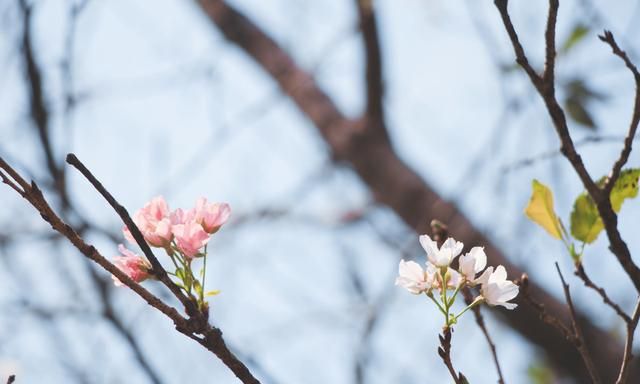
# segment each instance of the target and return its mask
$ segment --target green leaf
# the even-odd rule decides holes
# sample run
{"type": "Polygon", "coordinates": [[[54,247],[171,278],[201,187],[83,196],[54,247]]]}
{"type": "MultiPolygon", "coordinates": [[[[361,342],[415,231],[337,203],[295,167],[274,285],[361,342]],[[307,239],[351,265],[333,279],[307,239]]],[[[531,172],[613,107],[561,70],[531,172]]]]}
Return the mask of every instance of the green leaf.
{"type": "Polygon", "coordinates": [[[640,168],[636,168],[634,169],[628,169],[622,171],[613,188],[610,197],[611,204],[615,212],[618,213],[625,199],[630,198],[635,198],[638,194],[638,180],[640,176],[640,168]]]}
{"type": "Polygon", "coordinates": [[[221,291],[219,290],[212,290],[210,291],[209,291],[205,293],[205,297],[208,297],[217,295],[221,293],[221,291]]]}
{"type": "Polygon", "coordinates": [[[553,195],[550,189],[545,185],[534,179],[532,183],[532,194],[529,203],[525,209],[525,213],[528,218],[541,226],[552,236],[558,239],[562,239],[559,220],[554,210],[553,203],[553,195]]]}
{"type": "Polygon", "coordinates": [[[600,233],[604,228],[603,224],[594,201],[586,192],[582,192],[575,201],[572,213],[571,214],[571,233],[573,237],[585,243],[589,244],[595,241],[600,233]]]}
{"type": "Polygon", "coordinates": [[[586,26],[581,24],[577,24],[574,28],[569,36],[562,45],[561,51],[564,53],[568,52],[572,48],[578,43],[583,40],[583,39],[588,33],[590,29],[586,26]]]}
{"type": "MultiPolygon", "coordinates": [[[[587,193],[583,192],[575,201],[573,210],[571,214],[571,233],[575,238],[588,244],[596,240],[600,232],[603,230],[604,226],[597,209],[595,203],[587,193]]],[[[614,186],[610,195],[610,199],[613,210],[617,213],[620,211],[623,203],[626,199],[638,196],[638,180],[640,176],[640,169],[636,168],[622,171],[614,186]]],[[[602,178],[597,182],[601,188],[607,178],[602,178]]]]}

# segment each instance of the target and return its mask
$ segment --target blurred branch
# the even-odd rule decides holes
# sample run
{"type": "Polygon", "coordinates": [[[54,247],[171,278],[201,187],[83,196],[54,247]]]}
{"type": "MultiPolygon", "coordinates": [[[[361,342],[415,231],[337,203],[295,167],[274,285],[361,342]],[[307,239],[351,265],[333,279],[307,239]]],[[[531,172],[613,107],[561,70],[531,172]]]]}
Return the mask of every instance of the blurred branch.
{"type": "MultiPolygon", "coordinates": [[[[563,154],[558,150],[550,150],[532,156],[530,157],[521,159],[510,165],[506,165],[502,167],[502,172],[510,172],[518,170],[525,167],[531,166],[539,161],[552,158],[563,154]]],[[[586,145],[602,143],[617,143],[624,142],[625,137],[619,136],[589,136],[574,142],[575,147],[580,147],[586,145]]],[[[636,135],[632,140],[636,140],[640,137],[636,135]]]]}
{"type": "Polygon", "coordinates": [[[366,107],[365,118],[368,119],[367,123],[372,126],[384,130],[383,135],[387,135],[384,129],[384,108],[383,104],[384,96],[384,91],[382,67],[382,61],[378,29],[375,15],[374,0],[354,0],[357,8],[359,20],[359,25],[364,43],[366,62],[366,107]]]}
{"type": "Polygon", "coordinates": [[[63,210],[64,212],[69,206],[67,195],[64,191],[66,186],[64,168],[57,164],[51,143],[50,135],[49,114],[46,104],[43,87],[43,81],[41,73],[35,58],[32,43],[31,31],[32,27],[32,14],[33,10],[32,5],[27,4],[27,0],[20,0],[19,3],[23,19],[22,52],[27,81],[29,85],[30,105],[30,110],[31,118],[37,131],[41,146],[43,150],[47,167],[52,178],[52,185],[54,185],[54,189],[60,191],[59,197],[60,197],[63,210]]]}
{"type": "Polygon", "coordinates": [[[11,384],[15,382],[15,375],[11,375],[8,377],[7,384],[11,384]]]}
{"type": "MultiPolygon", "coordinates": [[[[397,156],[382,130],[368,128],[366,122],[350,120],[341,113],[336,105],[320,87],[309,73],[300,68],[292,58],[269,36],[244,15],[223,0],[198,0],[197,4],[228,40],[244,50],[281,88],[315,126],[326,142],[334,159],[347,162],[369,187],[375,199],[393,209],[407,225],[419,233],[425,233],[432,217],[448,224],[455,237],[469,246],[483,244],[491,264],[502,265],[517,275],[523,272],[514,265],[452,204],[445,201],[397,156]]],[[[498,312],[507,319],[512,327],[546,350],[557,364],[577,377],[584,377],[584,370],[570,343],[558,340],[557,335],[542,322],[535,322],[535,313],[530,308],[524,307],[518,311],[498,312]]],[[[612,376],[618,373],[611,369],[618,362],[618,352],[607,333],[590,324],[585,324],[585,334],[599,346],[596,362],[612,376]]],[[[567,308],[539,286],[531,284],[531,291],[554,312],[568,319],[567,308]]]]}

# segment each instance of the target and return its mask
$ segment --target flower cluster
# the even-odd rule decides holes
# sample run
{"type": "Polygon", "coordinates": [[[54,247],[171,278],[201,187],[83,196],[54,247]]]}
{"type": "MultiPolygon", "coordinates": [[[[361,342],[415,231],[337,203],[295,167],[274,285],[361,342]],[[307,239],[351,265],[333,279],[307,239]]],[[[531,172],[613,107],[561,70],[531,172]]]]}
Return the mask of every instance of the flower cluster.
{"type": "MultiPolygon", "coordinates": [[[[204,302],[204,296],[217,293],[213,290],[205,294],[203,290],[206,264],[207,246],[211,235],[218,231],[230,216],[230,206],[225,203],[209,203],[206,198],[199,198],[194,207],[188,210],[177,209],[172,212],[163,197],[159,196],[154,198],[134,214],[133,220],[148,244],[153,247],[164,249],[175,267],[175,271],[168,273],[179,280],[178,284],[189,296],[195,292],[198,302],[204,302]],[[195,258],[202,258],[204,265],[199,275],[202,281],[195,277],[192,268],[192,264],[195,258]]],[[[151,277],[151,265],[145,257],[136,254],[120,244],[119,249],[123,256],[117,256],[114,260],[114,264],[129,277],[138,283],[151,277]]],[[[130,230],[125,226],[123,230],[124,237],[132,244],[137,244],[130,230]]],[[[119,286],[123,284],[114,276],[114,283],[119,286]]]]}
{"type": "Polygon", "coordinates": [[[396,285],[402,286],[410,292],[417,295],[424,293],[433,300],[445,317],[447,326],[455,324],[459,316],[474,306],[484,302],[492,306],[498,305],[513,310],[518,304],[508,302],[517,296],[520,287],[507,279],[506,269],[502,266],[485,268],[487,263],[487,257],[482,247],[474,247],[467,253],[458,257],[458,270],[451,267],[451,263],[462,253],[464,244],[449,237],[440,247],[427,235],[421,235],[418,240],[428,255],[425,270],[417,262],[401,260],[399,266],[399,275],[396,280],[396,285]],[[471,287],[479,286],[479,294],[472,303],[457,315],[451,314],[451,308],[459,291],[466,286],[471,287]],[[434,291],[438,292],[439,300],[434,296],[434,291]],[[447,291],[453,291],[452,295],[447,291]]]}

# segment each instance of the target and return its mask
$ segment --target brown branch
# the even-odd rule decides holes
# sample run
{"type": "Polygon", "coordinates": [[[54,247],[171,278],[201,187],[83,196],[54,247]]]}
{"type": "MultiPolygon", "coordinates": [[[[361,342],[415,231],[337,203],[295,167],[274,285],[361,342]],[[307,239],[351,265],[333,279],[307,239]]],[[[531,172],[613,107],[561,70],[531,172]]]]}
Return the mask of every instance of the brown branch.
{"type": "Polygon", "coordinates": [[[600,295],[604,303],[611,307],[625,322],[625,323],[629,324],[632,320],[620,307],[609,298],[605,290],[601,287],[595,284],[588,276],[581,262],[577,262],[576,265],[576,269],[574,273],[577,276],[583,281],[585,286],[594,290],[600,295]]]}
{"type": "Polygon", "coordinates": [[[570,293],[569,286],[565,281],[557,262],[556,261],[555,265],[561,281],[562,283],[565,296],[571,315],[573,335],[572,336],[572,340],[582,357],[593,383],[600,383],[601,381],[598,373],[586,344],[581,327],[578,321],[576,313],[570,293]]]}
{"type": "Polygon", "coordinates": [[[11,384],[15,382],[15,375],[11,375],[8,377],[7,384],[11,384]]]}
{"type": "MultiPolygon", "coordinates": [[[[67,224],[54,212],[35,183],[28,184],[18,173],[0,157],[0,169],[4,170],[17,184],[23,187],[23,196],[40,214],[43,219],[50,224],[52,228],[68,239],[82,254],[96,263],[116,277],[125,285],[130,288],[150,305],[158,310],[173,321],[177,330],[187,336],[193,339],[213,353],[245,384],[255,384],[259,383],[244,364],[238,360],[228,348],[223,340],[221,331],[207,323],[205,314],[198,311],[186,318],[180,315],[176,309],[168,305],[132,279],[104,257],[93,246],[88,244],[67,224]]],[[[111,196],[103,187],[104,194],[111,196]]],[[[114,199],[114,206],[120,206],[114,199]]],[[[102,185],[93,178],[97,185],[102,185]]],[[[79,160],[78,166],[83,167],[79,160]]],[[[86,173],[91,174],[85,167],[86,173]]],[[[137,229],[134,224],[133,229],[137,229]]]]}
{"type": "Polygon", "coordinates": [[[461,372],[456,372],[453,366],[450,354],[451,350],[451,345],[452,329],[446,326],[443,330],[443,334],[439,335],[440,345],[437,350],[439,355],[442,359],[454,381],[457,384],[463,384],[467,382],[466,378],[464,376],[461,372]]]}
{"type": "Polygon", "coordinates": [[[187,297],[173,281],[169,277],[166,271],[158,260],[145,240],[144,237],[129,215],[125,207],[119,204],[114,198],[85,166],[73,153],[67,155],[67,163],[73,166],[80,171],[80,172],[105,199],[116,212],[128,228],[136,242],[150,262],[153,268],[152,273],[156,278],[169,288],[174,295],[184,306],[189,316],[193,315],[197,313],[197,306],[193,298],[187,297]]]}
{"type": "MultiPolygon", "coordinates": [[[[486,326],[483,315],[482,316],[480,305],[475,305],[477,306],[472,307],[476,323],[480,329],[481,329],[490,348],[494,362],[498,375],[498,384],[505,384],[503,375],[497,354],[496,346],[494,344],[486,326]]],[[[473,302],[473,298],[470,289],[466,286],[462,291],[464,299],[466,304],[469,305],[473,302]]]]}
{"type": "MultiPolygon", "coordinates": [[[[359,23],[365,49],[366,73],[366,109],[365,118],[368,119],[368,125],[377,129],[384,129],[384,109],[383,105],[384,95],[384,90],[381,51],[373,0],[354,0],[358,11],[359,23]]],[[[382,134],[386,135],[386,131],[382,134]]]]}
{"type": "MultiPolygon", "coordinates": [[[[532,73],[524,51],[519,41],[507,10],[507,0],[493,0],[499,11],[515,52],[516,60],[526,71],[545,104],[561,143],[561,151],[571,164],[589,194],[596,204],[599,214],[602,219],[610,244],[610,249],[632,281],[637,291],[640,292],[640,269],[633,261],[627,245],[622,239],[617,227],[617,216],[612,208],[608,193],[597,185],[588,173],[580,155],[576,151],[574,143],[570,135],[565,114],[555,96],[553,76],[549,75],[542,78],[532,73]]],[[[547,24],[546,45],[546,56],[548,61],[555,57],[555,33],[550,33],[549,28],[554,27],[558,9],[557,0],[550,0],[549,19],[547,24]]],[[[547,61],[547,70],[553,70],[554,65],[547,61]]],[[[631,151],[631,139],[624,141],[629,144],[628,150],[631,151]]]]}
{"type": "Polygon", "coordinates": [[[530,282],[527,274],[523,274],[519,281],[520,289],[519,297],[531,307],[532,307],[542,321],[548,325],[554,328],[565,337],[566,340],[572,341],[573,337],[572,331],[558,318],[548,313],[544,304],[538,302],[531,296],[529,290],[530,282]]]}
{"type": "Polygon", "coordinates": [[[627,323],[627,337],[626,337],[624,353],[618,378],[617,377],[616,384],[621,384],[626,383],[628,378],[629,372],[630,363],[633,358],[633,343],[635,331],[639,321],[640,317],[640,298],[639,298],[634,311],[632,317],[631,321],[627,323]]]}
{"type": "MultiPolygon", "coordinates": [[[[392,209],[407,225],[418,233],[427,233],[429,223],[433,218],[447,223],[455,237],[469,246],[484,245],[490,264],[502,265],[517,276],[523,271],[515,265],[452,204],[444,200],[412,169],[396,154],[388,141],[375,130],[363,130],[359,122],[346,118],[310,75],[299,67],[291,57],[269,36],[244,15],[223,0],[197,0],[198,5],[225,37],[244,51],[271,77],[306,116],[326,142],[333,158],[348,163],[370,189],[376,200],[392,209]]],[[[571,373],[576,377],[585,377],[584,369],[571,344],[558,338],[556,332],[540,321],[530,321],[537,318],[536,313],[526,305],[516,311],[498,311],[499,316],[507,320],[512,327],[536,344],[543,347],[560,368],[571,373]]],[[[619,373],[611,368],[619,362],[619,352],[608,333],[590,324],[585,324],[585,334],[599,346],[597,360],[600,368],[613,378],[619,373]]],[[[529,291],[552,312],[568,318],[567,308],[541,287],[532,283],[529,291]]]]}
{"type": "Polygon", "coordinates": [[[608,197],[619,176],[623,166],[627,161],[632,149],[632,145],[640,120],[640,73],[635,65],[631,61],[625,51],[621,50],[617,44],[613,35],[610,31],[605,30],[603,34],[598,36],[601,40],[609,45],[615,55],[621,58],[627,67],[631,71],[635,81],[636,86],[633,113],[628,133],[625,139],[623,148],[618,159],[616,161],[603,189],[608,197]]]}
{"type": "Polygon", "coordinates": [[[545,92],[550,92],[552,97],[555,90],[554,84],[555,82],[555,61],[556,55],[555,38],[557,17],[559,5],[559,0],[549,0],[549,6],[545,36],[545,40],[547,43],[545,49],[545,67],[542,78],[542,81],[545,86],[545,92]]]}

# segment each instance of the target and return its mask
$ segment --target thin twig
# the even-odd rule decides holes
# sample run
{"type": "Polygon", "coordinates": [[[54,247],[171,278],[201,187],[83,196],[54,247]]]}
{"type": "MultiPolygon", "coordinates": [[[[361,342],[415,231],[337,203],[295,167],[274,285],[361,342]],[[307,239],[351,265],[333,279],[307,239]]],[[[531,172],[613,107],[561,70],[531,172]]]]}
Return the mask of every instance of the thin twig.
{"type": "MultiPolygon", "coordinates": [[[[494,362],[498,375],[498,384],[505,384],[503,375],[497,354],[496,347],[491,338],[485,323],[484,318],[481,312],[480,306],[477,305],[472,308],[477,326],[481,329],[490,348],[494,362]]],[[[470,289],[466,286],[462,291],[464,298],[466,304],[469,305],[473,302],[473,298],[470,289]]]]}
{"type": "Polygon", "coordinates": [[[601,382],[599,375],[587,347],[582,331],[581,327],[578,321],[569,289],[569,286],[565,281],[557,262],[556,261],[555,265],[561,281],[562,283],[566,301],[570,311],[572,323],[572,329],[573,331],[572,340],[582,357],[593,383],[597,384],[601,382]]]}
{"type": "Polygon", "coordinates": [[[144,239],[144,237],[129,215],[125,207],[119,204],[114,198],[85,166],[73,153],[67,155],[67,163],[73,166],[80,171],[80,172],[105,199],[116,212],[128,228],[136,242],[150,262],[153,268],[152,272],[154,276],[170,289],[172,293],[176,296],[185,307],[187,314],[192,315],[196,313],[197,305],[181,291],[179,287],[170,279],[167,273],[153,253],[151,249],[144,239]]]}
{"type": "Polygon", "coordinates": [[[605,290],[601,287],[595,284],[587,275],[582,263],[578,262],[576,265],[576,269],[574,273],[577,276],[583,281],[585,286],[590,288],[596,291],[600,295],[604,302],[606,304],[612,308],[625,322],[625,323],[629,324],[632,320],[620,307],[609,298],[605,290]]]}
{"type": "Polygon", "coordinates": [[[629,364],[633,358],[633,342],[635,331],[639,321],[640,317],[640,297],[639,297],[634,311],[633,313],[631,322],[627,323],[627,335],[625,343],[624,355],[622,361],[620,370],[619,375],[616,381],[616,384],[621,384],[626,383],[628,377],[629,371],[629,364]]]}
{"type": "Polygon", "coordinates": [[[633,113],[627,136],[625,137],[624,145],[619,157],[616,161],[613,167],[610,175],[603,189],[608,197],[619,176],[623,166],[627,161],[632,149],[632,145],[640,120],[640,73],[635,65],[630,60],[626,52],[620,49],[613,35],[610,31],[605,30],[603,34],[598,36],[600,40],[606,43],[611,47],[614,54],[622,59],[627,67],[631,71],[635,81],[636,87],[633,113]]]}

